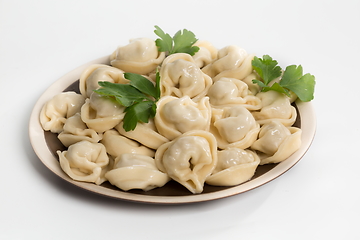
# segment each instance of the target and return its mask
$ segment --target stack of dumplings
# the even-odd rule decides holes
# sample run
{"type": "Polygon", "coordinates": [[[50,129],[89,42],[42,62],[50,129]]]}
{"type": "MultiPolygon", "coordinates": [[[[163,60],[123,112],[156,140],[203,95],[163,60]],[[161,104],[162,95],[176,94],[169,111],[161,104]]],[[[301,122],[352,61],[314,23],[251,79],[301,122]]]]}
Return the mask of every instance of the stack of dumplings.
{"type": "Polygon", "coordinates": [[[44,105],[40,114],[40,122],[44,130],[53,132],[67,149],[63,151],[57,151],[61,168],[72,179],[99,185],[107,181],[122,190],[141,189],[145,191],[164,186],[168,181],[176,181],[194,194],[202,193],[205,185],[222,186],[235,186],[250,180],[259,165],[278,163],[286,159],[300,148],[301,142],[301,129],[293,126],[297,116],[296,110],[291,103],[295,100],[274,91],[260,92],[259,86],[252,83],[253,79],[260,79],[253,69],[251,62],[255,56],[234,45],[218,49],[206,41],[199,41],[194,44],[201,49],[192,56],[185,53],[177,53],[167,56],[163,52],[159,52],[154,40],[144,38],[132,39],[129,44],[117,48],[110,56],[110,65],[102,64],[93,64],[82,73],[79,83],[80,93],[72,92],[64,92],[55,96],[44,105]],[[156,116],[147,123],[138,123],[135,130],[126,132],[123,128],[124,107],[111,99],[99,95],[93,91],[99,88],[98,81],[126,84],[129,82],[124,76],[125,71],[140,74],[155,83],[156,70],[160,75],[161,98],[157,102],[156,116]]]}

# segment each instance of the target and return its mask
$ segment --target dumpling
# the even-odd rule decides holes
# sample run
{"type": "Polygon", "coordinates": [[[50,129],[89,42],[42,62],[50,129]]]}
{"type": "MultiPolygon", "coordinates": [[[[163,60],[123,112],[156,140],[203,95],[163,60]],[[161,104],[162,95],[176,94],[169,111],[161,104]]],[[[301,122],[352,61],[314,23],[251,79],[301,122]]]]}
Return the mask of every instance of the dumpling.
{"type": "Polygon", "coordinates": [[[214,81],[216,81],[222,77],[234,78],[242,80],[244,78],[248,75],[253,71],[252,67],[251,62],[254,56],[247,53],[244,49],[234,45],[229,45],[219,50],[217,58],[210,64],[203,68],[202,69],[203,72],[213,78],[214,81]]]}
{"type": "Polygon", "coordinates": [[[66,150],[62,152],[61,151],[57,151],[59,158],[60,165],[63,170],[68,176],[74,180],[86,182],[90,182],[99,185],[105,181],[104,175],[107,170],[107,167],[109,163],[109,158],[107,154],[104,146],[100,143],[92,143],[88,141],[81,141],[72,145],[66,150]]]}
{"type": "Polygon", "coordinates": [[[207,41],[199,40],[193,45],[199,47],[199,51],[197,52],[192,56],[196,64],[199,68],[202,68],[214,61],[217,57],[218,51],[211,43],[207,41]]]}
{"type": "Polygon", "coordinates": [[[79,83],[79,87],[80,91],[83,96],[88,98],[92,94],[94,89],[95,90],[100,87],[98,83],[100,81],[105,81],[115,83],[127,84],[130,81],[124,78],[124,72],[120,69],[103,64],[93,64],[83,71],[80,77],[79,83]]]}
{"type": "Polygon", "coordinates": [[[229,45],[219,50],[217,54],[217,58],[213,62],[202,69],[206,74],[213,78],[214,77],[221,72],[231,69],[233,69],[237,68],[241,65],[245,58],[248,54],[245,50],[234,45],[229,45]]]}
{"type": "Polygon", "coordinates": [[[259,111],[255,111],[252,113],[255,118],[260,125],[270,122],[274,120],[280,121],[282,123],[286,126],[292,126],[296,120],[297,114],[295,107],[291,105],[289,97],[281,93],[274,91],[268,91],[266,92],[261,92],[256,95],[262,102],[262,107],[259,111]]]}
{"type": "Polygon", "coordinates": [[[184,96],[188,96],[195,101],[200,99],[205,96],[208,90],[212,84],[212,79],[201,71],[199,67],[196,64],[193,58],[189,54],[181,53],[177,53],[166,57],[160,69],[161,83],[161,96],[174,96],[180,98],[184,96]]]}
{"type": "Polygon", "coordinates": [[[156,149],[161,145],[169,141],[169,140],[158,132],[155,126],[154,120],[150,118],[148,123],[143,123],[139,122],[134,130],[126,132],[123,127],[123,122],[120,122],[115,128],[120,134],[130,139],[132,139],[152,149],[156,149]]]}
{"type": "Polygon", "coordinates": [[[191,130],[203,130],[207,131],[210,127],[211,115],[211,108],[208,97],[204,97],[198,102],[194,102],[189,96],[185,96],[181,98],[167,96],[161,98],[157,103],[157,112],[154,119],[156,128],[158,129],[159,133],[168,139],[171,140],[184,133],[191,130]]]}
{"type": "Polygon", "coordinates": [[[250,110],[257,110],[261,108],[261,102],[259,98],[252,95],[248,89],[248,85],[244,82],[240,80],[232,78],[227,78],[223,77],[214,83],[210,88],[207,95],[209,97],[211,105],[215,107],[224,107],[240,105],[245,107],[250,110]]]}
{"type": "Polygon", "coordinates": [[[259,154],[261,160],[260,164],[277,163],[283,161],[291,155],[300,148],[301,142],[301,129],[294,127],[288,127],[284,126],[281,122],[275,120],[270,122],[263,125],[260,130],[258,139],[252,144],[251,149],[258,151],[258,156],[259,154]]]}
{"type": "Polygon", "coordinates": [[[255,55],[251,54],[250,54],[248,55],[247,55],[245,59],[244,59],[239,67],[232,69],[225,70],[216,75],[213,79],[215,81],[216,81],[224,77],[231,78],[235,78],[241,80],[245,79],[245,78],[253,72],[252,61],[255,55]]]}
{"type": "Polygon", "coordinates": [[[152,157],[136,154],[126,153],[128,154],[123,154],[116,158],[115,161],[114,168],[106,173],[105,176],[111,184],[116,186],[121,189],[125,191],[132,189],[141,189],[145,191],[148,191],[157,187],[162,187],[170,180],[169,176],[165,173],[158,170],[152,157]]]}
{"type": "Polygon", "coordinates": [[[213,115],[211,129],[210,131],[213,133],[217,140],[218,148],[223,149],[230,147],[235,147],[245,149],[249,147],[257,138],[260,129],[260,125],[256,122],[250,111],[244,107],[240,106],[236,106],[234,107],[229,107],[222,109],[213,109],[213,115]]]}
{"type": "Polygon", "coordinates": [[[64,125],[63,130],[58,136],[58,138],[62,143],[63,145],[67,147],[77,142],[84,140],[95,143],[100,141],[102,137],[100,133],[99,135],[95,130],[87,128],[86,124],[81,120],[81,118],[80,113],[77,113],[71,117],[67,119],[64,125]]]}
{"type": "Polygon", "coordinates": [[[167,173],[169,177],[181,184],[194,194],[201,193],[203,189],[206,178],[212,173],[217,163],[217,153],[216,140],[212,134],[206,131],[195,130],[187,132],[170,142],[164,144],[156,151],[155,158],[156,164],[160,171],[167,173]]]}
{"type": "Polygon", "coordinates": [[[40,122],[42,126],[45,131],[50,131],[54,133],[59,133],[63,130],[63,126],[67,118],[71,117],[78,112],[80,112],[81,108],[85,101],[85,98],[80,94],[70,91],[68,92],[63,92],[54,96],[54,97],[47,102],[45,104],[41,110],[40,115],[40,122]]]}
{"type": "Polygon", "coordinates": [[[165,52],[159,52],[154,40],[146,38],[138,38],[136,39],[132,39],[128,45],[120,47],[119,46],[110,57],[110,64],[114,67],[118,68],[126,72],[141,74],[148,74],[153,71],[161,64],[165,57],[165,52]]]}
{"type": "Polygon", "coordinates": [[[105,147],[108,154],[115,158],[123,154],[128,153],[139,154],[147,156],[154,157],[155,153],[155,151],[148,148],[139,144],[139,143],[133,140],[127,138],[121,135],[115,130],[111,129],[104,132],[101,142],[105,147]]]}
{"type": "Polygon", "coordinates": [[[260,88],[261,89],[259,85],[255,83],[253,83],[253,80],[257,79],[258,80],[262,79],[255,73],[252,73],[250,74],[241,80],[244,82],[248,85],[248,89],[251,93],[251,95],[255,95],[260,92],[260,88]]]}
{"type": "Polygon", "coordinates": [[[125,108],[110,98],[100,96],[100,95],[95,92],[91,94],[90,98],[86,99],[85,103],[81,109],[81,118],[84,123],[90,128],[95,130],[96,132],[101,133],[114,127],[122,120],[125,114],[124,111],[125,108]]]}
{"type": "Polygon", "coordinates": [[[224,150],[218,151],[218,162],[212,174],[206,179],[206,183],[210,185],[221,186],[232,186],[240,184],[245,182],[249,180],[254,176],[256,169],[260,163],[260,159],[256,153],[250,150],[245,150],[238,148],[229,148],[224,150]]]}

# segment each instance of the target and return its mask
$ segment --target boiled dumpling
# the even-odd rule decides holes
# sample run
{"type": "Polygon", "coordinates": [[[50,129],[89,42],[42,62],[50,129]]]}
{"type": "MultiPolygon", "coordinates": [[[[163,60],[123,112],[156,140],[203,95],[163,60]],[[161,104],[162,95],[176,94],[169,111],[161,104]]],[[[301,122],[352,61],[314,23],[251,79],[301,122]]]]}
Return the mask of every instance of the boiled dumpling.
{"type": "Polygon", "coordinates": [[[196,64],[193,58],[189,54],[181,53],[169,55],[164,61],[160,69],[161,85],[161,96],[173,96],[181,98],[181,97],[188,96],[196,101],[200,99],[205,96],[212,83],[212,79],[201,71],[199,67],[196,64]]]}
{"type": "Polygon", "coordinates": [[[280,121],[282,123],[286,126],[292,126],[296,120],[297,114],[295,107],[292,106],[289,97],[281,93],[274,91],[268,91],[266,92],[261,92],[256,95],[262,102],[262,108],[258,111],[253,112],[253,115],[257,121],[261,125],[270,122],[274,120],[280,121]]]}
{"type": "Polygon", "coordinates": [[[209,130],[211,117],[211,109],[208,97],[204,97],[198,102],[194,102],[189,96],[185,96],[181,98],[167,96],[161,98],[157,103],[157,111],[156,115],[154,119],[156,128],[158,129],[159,133],[168,139],[171,140],[184,133],[191,130],[209,130]]]}
{"type": "Polygon", "coordinates": [[[166,173],[159,171],[155,164],[154,158],[145,155],[126,153],[128,154],[122,154],[118,157],[115,160],[114,168],[106,173],[105,176],[111,184],[116,186],[121,189],[125,191],[132,189],[141,189],[145,191],[148,191],[157,187],[161,187],[167,183],[170,179],[166,173]]]}
{"type": "Polygon", "coordinates": [[[207,41],[199,40],[193,45],[199,47],[199,51],[197,52],[192,56],[196,64],[199,68],[202,68],[214,61],[217,57],[218,51],[211,43],[207,41]]]}
{"type": "Polygon", "coordinates": [[[260,80],[261,78],[254,72],[242,79],[243,83],[244,81],[248,86],[248,88],[251,93],[251,95],[255,95],[260,92],[261,88],[260,87],[257,83],[253,83],[253,80],[260,80]]]}
{"type": "Polygon", "coordinates": [[[81,118],[80,113],[76,113],[75,115],[67,119],[64,125],[63,130],[58,136],[58,138],[62,143],[63,145],[67,147],[77,142],[84,140],[95,143],[100,141],[102,137],[100,133],[99,135],[95,130],[87,128],[86,124],[81,120],[81,118]]]}
{"type": "Polygon", "coordinates": [[[301,129],[294,127],[288,127],[284,126],[281,122],[277,121],[272,121],[265,124],[261,127],[259,134],[259,138],[252,144],[251,148],[259,152],[259,155],[261,160],[260,164],[277,163],[283,161],[291,155],[300,148],[301,142],[301,129]]]}
{"type": "Polygon", "coordinates": [[[63,130],[63,126],[67,118],[68,118],[74,115],[78,112],[80,112],[81,108],[85,101],[85,98],[80,94],[74,92],[68,91],[70,92],[64,92],[56,95],[51,99],[47,102],[45,104],[41,110],[40,115],[40,122],[42,126],[45,131],[50,131],[55,133],[59,133],[63,130]]]}
{"type": "Polygon", "coordinates": [[[236,147],[244,149],[248,148],[257,138],[260,129],[260,125],[256,122],[250,111],[244,107],[240,106],[233,107],[229,107],[222,109],[213,109],[213,115],[211,129],[210,131],[213,133],[217,140],[218,148],[224,149],[230,147],[236,147]]]}
{"type": "Polygon", "coordinates": [[[72,145],[66,150],[62,152],[61,151],[57,151],[59,158],[60,165],[63,170],[68,176],[74,180],[86,182],[90,182],[99,185],[105,181],[104,175],[107,170],[107,167],[109,163],[109,157],[107,156],[105,147],[100,143],[92,143],[88,141],[81,141],[72,145]]]}
{"type": "Polygon", "coordinates": [[[88,68],[84,70],[80,77],[79,83],[79,87],[80,91],[83,96],[88,98],[93,92],[93,90],[100,88],[98,82],[103,81],[115,83],[125,84],[130,81],[124,78],[124,72],[120,69],[103,64],[92,64],[88,68]]]}
{"type": "Polygon", "coordinates": [[[249,180],[254,176],[256,169],[260,162],[260,158],[258,157],[256,153],[250,150],[245,150],[238,148],[229,148],[224,150],[218,151],[218,162],[211,176],[207,177],[206,183],[210,185],[221,186],[232,186],[240,184],[245,182],[249,180]]]}
{"type": "Polygon", "coordinates": [[[101,142],[106,148],[107,153],[113,157],[114,159],[122,154],[127,153],[139,154],[152,157],[155,155],[155,151],[139,144],[139,143],[133,140],[127,138],[119,134],[119,132],[113,129],[111,129],[104,132],[101,142]]]}
{"type": "Polygon", "coordinates": [[[187,132],[170,142],[164,144],[156,151],[155,158],[156,164],[159,170],[168,174],[173,179],[185,187],[191,192],[195,194],[202,192],[206,178],[211,174],[215,167],[217,162],[217,153],[216,140],[212,134],[206,131],[195,130],[193,131],[187,132]]]}
{"type": "Polygon", "coordinates": [[[253,53],[246,56],[246,57],[243,61],[239,67],[233,69],[229,69],[221,72],[214,77],[213,80],[216,81],[224,77],[237,79],[242,80],[244,79],[253,72],[252,61],[254,57],[253,53]]]}
{"type": "Polygon", "coordinates": [[[157,130],[153,119],[149,119],[148,123],[143,123],[139,122],[134,130],[130,131],[125,131],[123,127],[123,122],[121,122],[116,126],[115,127],[120,134],[130,139],[132,139],[152,149],[156,149],[161,145],[169,141],[167,138],[160,134],[157,130]]]}
{"type": "Polygon", "coordinates": [[[253,71],[252,67],[251,62],[254,56],[247,53],[244,49],[234,45],[229,45],[219,50],[217,58],[210,64],[209,64],[201,70],[211,77],[216,81],[223,77],[234,78],[241,80],[247,76],[253,71]]]}
{"type": "Polygon", "coordinates": [[[115,67],[127,72],[135,73],[145,75],[143,74],[148,74],[155,70],[162,62],[165,57],[165,52],[159,52],[154,40],[146,38],[138,38],[136,39],[132,39],[128,45],[117,48],[115,52],[110,56],[110,64],[115,67]]]}
{"type": "Polygon", "coordinates": [[[90,98],[86,99],[85,103],[81,109],[81,118],[83,122],[85,122],[88,127],[95,130],[97,132],[101,133],[114,127],[122,120],[125,114],[124,111],[125,108],[114,100],[110,98],[100,96],[100,95],[95,92],[91,94],[90,98]]]}
{"type": "Polygon", "coordinates": [[[209,96],[211,105],[215,107],[220,107],[218,108],[224,107],[240,105],[245,107],[250,110],[257,110],[261,108],[261,102],[259,98],[253,95],[248,89],[248,85],[244,82],[240,80],[232,78],[227,78],[223,77],[214,83],[210,88],[208,92],[207,96],[209,96]]]}

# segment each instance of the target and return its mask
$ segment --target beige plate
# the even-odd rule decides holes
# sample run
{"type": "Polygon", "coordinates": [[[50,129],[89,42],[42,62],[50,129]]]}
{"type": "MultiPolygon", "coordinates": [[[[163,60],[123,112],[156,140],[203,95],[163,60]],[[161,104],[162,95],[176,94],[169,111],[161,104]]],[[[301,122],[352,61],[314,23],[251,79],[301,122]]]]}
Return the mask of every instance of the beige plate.
{"type": "Polygon", "coordinates": [[[77,81],[85,68],[92,64],[98,63],[109,64],[109,56],[107,56],[88,63],[75,69],[64,76],[51,85],[41,96],[35,105],[30,118],[29,127],[29,132],[30,140],[34,150],[44,165],[61,178],[79,187],[102,195],[124,200],[147,203],[166,204],[177,204],[199,202],[213,200],[231,196],[251,190],[277,178],[288,170],[300,160],[310,146],[315,134],[316,126],[316,121],[313,107],[311,103],[296,102],[296,106],[298,111],[298,118],[295,125],[302,128],[302,144],[301,148],[286,160],[278,164],[274,164],[259,166],[254,177],[249,181],[237,186],[231,187],[218,187],[205,185],[203,193],[195,195],[191,194],[187,189],[173,181],[171,181],[163,187],[145,192],[141,190],[133,190],[126,192],[119,189],[111,185],[107,182],[99,186],[89,183],[75,181],[69,178],[61,169],[55,151],[63,147],[55,135],[48,132],[44,132],[40,124],[39,119],[40,110],[45,103],[54,96],[62,91],[73,90],[78,91],[77,81]]]}

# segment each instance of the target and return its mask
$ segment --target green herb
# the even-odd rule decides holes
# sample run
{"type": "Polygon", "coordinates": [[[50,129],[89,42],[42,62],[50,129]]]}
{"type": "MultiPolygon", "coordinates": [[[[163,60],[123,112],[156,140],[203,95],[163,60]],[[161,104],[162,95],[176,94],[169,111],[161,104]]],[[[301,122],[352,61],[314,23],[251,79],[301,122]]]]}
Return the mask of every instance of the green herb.
{"type": "Polygon", "coordinates": [[[303,69],[301,65],[298,66],[294,65],[287,66],[282,75],[282,70],[277,61],[272,59],[269,55],[264,55],[262,59],[255,56],[252,62],[253,69],[259,74],[263,81],[257,80],[253,80],[253,83],[257,83],[262,89],[260,90],[264,92],[271,90],[286,94],[288,96],[290,96],[290,91],[296,94],[301,101],[305,102],[310,101],[314,98],[315,78],[314,76],[308,73],[303,76],[303,69]],[[280,81],[277,81],[270,85],[271,81],[275,80],[276,78],[280,78],[280,81]]]}
{"type": "Polygon", "coordinates": [[[138,74],[132,73],[124,73],[124,77],[129,80],[130,80],[129,84],[123,84],[107,82],[102,81],[98,82],[101,88],[93,91],[101,95],[114,99],[121,105],[125,107],[125,115],[123,121],[123,127],[125,131],[130,131],[135,129],[138,122],[142,122],[147,123],[150,118],[154,118],[156,113],[156,103],[160,97],[160,76],[158,71],[156,74],[156,82],[155,87],[153,83],[143,76],[138,74]]]}
{"type": "Polygon", "coordinates": [[[164,33],[164,32],[160,27],[156,26],[155,25],[156,30],[154,30],[155,34],[161,38],[156,39],[156,44],[160,52],[165,52],[169,55],[176,53],[187,53],[191,55],[192,56],[197,52],[199,51],[199,47],[193,45],[197,40],[194,33],[185,29],[181,30],[179,30],[172,38],[168,33],[164,33]]]}

